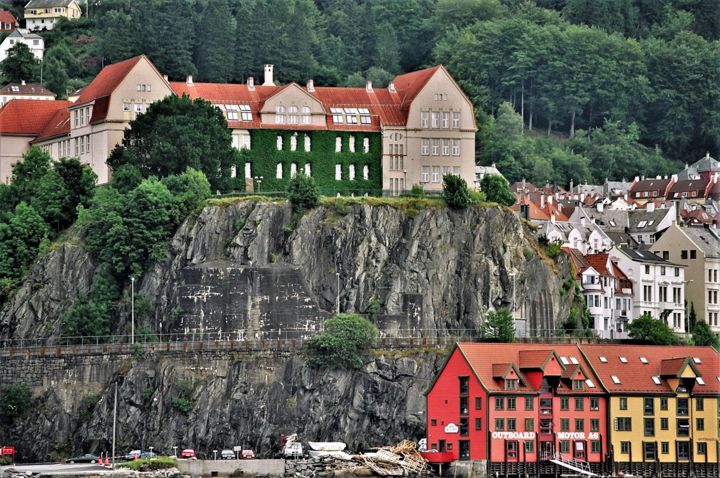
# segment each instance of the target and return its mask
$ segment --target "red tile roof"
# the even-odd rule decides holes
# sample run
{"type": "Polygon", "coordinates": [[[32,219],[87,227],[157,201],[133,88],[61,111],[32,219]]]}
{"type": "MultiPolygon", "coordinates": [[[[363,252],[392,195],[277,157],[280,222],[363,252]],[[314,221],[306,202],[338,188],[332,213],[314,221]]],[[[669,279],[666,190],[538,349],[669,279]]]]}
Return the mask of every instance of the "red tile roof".
{"type": "Polygon", "coordinates": [[[661,360],[660,369],[660,376],[672,376],[677,377],[680,373],[687,362],[687,357],[678,358],[666,359],[661,360]]]}
{"type": "Polygon", "coordinates": [[[698,382],[694,388],[694,393],[707,394],[720,394],[720,354],[710,347],[633,345],[617,344],[593,344],[591,345],[581,345],[580,348],[604,387],[611,393],[667,393],[671,391],[667,381],[662,378],[663,372],[671,374],[675,371],[676,365],[688,358],[701,375],[704,385],[698,382]],[[655,383],[653,376],[660,377],[660,385],[655,383]],[[612,380],[613,375],[619,379],[619,385],[612,380]],[[627,364],[620,361],[621,356],[627,358],[627,364]],[[679,359],[674,361],[663,363],[665,359],[679,359]],[[605,364],[600,360],[601,356],[607,358],[605,364]],[[642,363],[640,357],[644,357],[648,363],[642,363]],[[696,357],[701,363],[695,362],[696,357]]]}
{"type": "MultiPolygon", "coordinates": [[[[539,355],[552,351],[561,358],[567,360],[567,364],[560,362],[561,367],[570,368],[576,365],[581,366],[595,387],[584,387],[583,393],[604,393],[589,365],[576,345],[547,344],[543,345],[525,344],[461,343],[457,343],[457,346],[470,365],[479,380],[488,391],[493,392],[524,393],[537,393],[521,373],[520,378],[521,382],[516,390],[506,391],[503,382],[496,379],[498,373],[502,374],[512,365],[518,365],[521,361],[521,352],[531,353],[530,357],[536,360],[539,355]],[[571,359],[577,360],[578,364],[572,363],[571,359]]],[[[572,393],[571,389],[565,389],[563,393],[572,393]]]]}
{"type": "Polygon", "coordinates": [[[4,29],[4,24],[9,23],[12,25],[11,28],[17,28],[17,22],[11,12],[7,10],[0,10],[0,30],[4,29]]]}
{"type": "Polygon", "coordinates": [[[611,272],[607,269],[608,261],[608,253],[599,253],[597,254],[587,254],[586,258],[590,266],[594,268],[601,276],[612,276],[611,272]]]}
{"type": "Polygon", "coordinates": [[[40,133],[32,142],[33,143],[41,142],[56,137],[70,134],[70,116],[68,108],[62,108],[57,110],[47,123],[44,129],[40,133]]]}
{"type": "Polygon", "coordinates": [[[397,76],[393,81],[398,95],[400,96],[402,103],[408,106],[434,74],[443,67],[439,65],[437,66],[397,76]]]}
{"type": "Polygon", "coordinates": [[[147,59],[143,54],[105,67],[101,71],[86,88],[84,88],[75,105],[79,105],[84,104],[105,96],[110,96],[136,64],[143,59],[147,59]]]}
{"type": "Polygon", "coordinates": [[[24,100],[14,99],[5,104],[0,110],[0,134],[34,136],[36,136],[41,133],[58,110],[67,109],[72,103],[67,101],[43,100],[24,100]]]}
{"type": "Polygon", "coordinates": [[[551,349],[547,349],[543,350],[521,350],[519,353],[519,363],[520,369],[542,369],[552,353],[551,349]]]}

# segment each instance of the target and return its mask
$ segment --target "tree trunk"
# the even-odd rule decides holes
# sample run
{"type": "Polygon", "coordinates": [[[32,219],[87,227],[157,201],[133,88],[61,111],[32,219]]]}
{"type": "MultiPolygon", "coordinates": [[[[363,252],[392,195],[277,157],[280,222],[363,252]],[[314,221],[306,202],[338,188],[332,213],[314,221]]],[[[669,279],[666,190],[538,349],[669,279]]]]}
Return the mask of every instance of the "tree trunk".
{"type": "Polygon", "coordinates": [[[552,121],[551,117],[550,119],[549,117],[548,122],[547,137],[550,137],[551,133],[552,121]]]}
{"type": "Polygon", "coordinates": [[[575,132],[575,121],[576,113],[577,112],[573,111],[571,117],[570,138],[571,140],[574,136],[575,132]]]}
{"type": "Polygon", "coordinates": [[[533,131],[533,120],[534,106],[532,102],[531,101],[530,107],[529,118],[529,122],[528,127],[529,131],[533,131]]]}
{"type": "Polygon", "coordinates": [[[525,121],[524,112],[524,81],[523,79],[521,86],[521,108],[522,126],[522,130],[524,130],[524,124],[525,126],[524,119],[525,121]]]}

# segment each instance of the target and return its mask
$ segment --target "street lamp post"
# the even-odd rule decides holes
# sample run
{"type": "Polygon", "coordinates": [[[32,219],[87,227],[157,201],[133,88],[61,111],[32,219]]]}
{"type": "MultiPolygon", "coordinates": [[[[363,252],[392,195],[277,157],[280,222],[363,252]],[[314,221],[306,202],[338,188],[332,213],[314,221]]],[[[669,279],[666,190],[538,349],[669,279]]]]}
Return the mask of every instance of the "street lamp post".
{"type": "Polygon", "coordinates": [[[131,277],[131,344],[135,344],[134,331],[134,289],[135,277],[131,277]]]}
{"type": "Polygon", "coordinates": [[[151,459],[153,457],[152,453],[154,448],[153,446],[149,446],[150,456],[151,459]]]}
{"type": "Polygon", "coordinates": [[[340,304],[339,300],[340,286],[340,276],[339,272],[335,272],[336,278],[336,314],[340,314],[340,304]]]}
{"type": "Polygon", "coordinates": [[[511,310],[514,317],[515,311],[515,300],[516,280],[516,272],[514,271],[510,273],[511,278],[512,276],[513,284],[512,301],[511,306],[511,310]]]}
{"type": "Polygon", "coordinates": [[[174,452],[174,457],[177,458],[177,449],[178,447],[176,446],[171,447],[173,448],[174,452]]]}
{"type": "Polygon", "coordinates": [[[214,456],[214,460],[217,460],[217,454],[218,450],[216,449],[214,449],[213,452],[214,456]]]}
{"type": "Polygon", "coordinates": [[[405,168],[403,171],[404,176],[403,189],[405,191],[409,190],[408,189],[407,184],[407,171],[405,168]]]}
{"type": "Polygon", "coordinates": [[[260,192],[261,183],[263,180],[263,176],[255,176],[254,179],[257,183],[257,192],[260,192]]]}

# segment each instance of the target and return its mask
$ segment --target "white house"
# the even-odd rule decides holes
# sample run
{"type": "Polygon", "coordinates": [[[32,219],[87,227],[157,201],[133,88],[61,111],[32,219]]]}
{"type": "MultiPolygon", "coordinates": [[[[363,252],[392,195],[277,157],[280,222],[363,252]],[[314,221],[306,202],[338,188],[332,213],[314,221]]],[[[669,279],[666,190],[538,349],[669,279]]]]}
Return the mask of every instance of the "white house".
{"type": "Polygon", "coordinates": [[[18,43],[23,43],[27,45],[30,50],[38,60],[42,60],[44,51],[44,41],[42,37],[25,29],[19,29],[19,28],[12,31],[0,44],[0,61],[4,61],[8,55],[8,51],[18,43]]]}
{"type": "Polygon", "coordinates": [[[685,333],[685,266],[667,261],[647,250],[633,249],[623,246],[616,246],[609,253],[611,261],[615,262],[633,284],[633,318],[638,317],[644,313],[648,313],[657,319],[663,320],[676,332],[685,333]]]}
{"type": "Polygon", "coordinates": [[[54,93],[48,90],[38,83],[27,83],[23,80],[20,84],[12,83],[0,88],[0,107],[9,101],[15,99],[40,100],[46,100],[50,101],[55,100],[56,96],[54,93]]]}
{"type": "Polygon", "coordinates": [[[538,235],[546,237],[549,243],[560,243],[563,247],[567,247],[578,250],[584,255],[597,253],[610,250],[613,246],[613,242],[609,236],[597,225],[582,218],[580,222],[557,222],[553,220],[543,222],[538,224],[538,235]]]}

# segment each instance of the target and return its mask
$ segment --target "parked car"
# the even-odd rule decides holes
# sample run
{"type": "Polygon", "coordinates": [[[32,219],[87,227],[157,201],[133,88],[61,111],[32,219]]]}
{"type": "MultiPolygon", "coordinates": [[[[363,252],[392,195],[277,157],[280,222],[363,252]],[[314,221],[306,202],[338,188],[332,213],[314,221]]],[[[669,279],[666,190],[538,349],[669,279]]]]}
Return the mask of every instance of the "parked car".
{"type": "Polygon", "coordinates": [[[144,459],[152,459],[157,457],[157,454],[154,452],[141,452],[139,456],[139,458],[144,459]]]}
{"type": "Polygon", "coordinates": [[[229,460],[236,459],[236,456],[234,451],[230,449],[223,449],[221,452],[221,459],[225,459],[229,460]]]}
{"type": "Polygon", "coordinates": [[[194,450],[190,448],[188,448],[181,451],[180,458],[189,459],[198,459],[194,450]]]}
{"type": "Polygon", "coordinates": [[[142,453],[142,451],[140,450],[131,450],[131,451],[123,457],[127,460],[134,460],[136,456],[137,457],[139,458],[142,453]]]}
{"type": "Polygon", "coordinates": [[[242,450],[241,454],[241,458],[244,459],[254,459],[255,457],[254,451],[250,450],[242,450]]]}
{"type": "Polygon", "coordinates": [[[299,458],[303,456],[303,452],[302,443],[294,441],[285,445],[283,453],[285,458],[299,458]]]}
{"type": "Polygon", "coordinates": [[[97,455],[91,454],[86,454],[79,456],[70,458],[66,460],[66,463],[96,463],[99,459],[97,455]]]}

